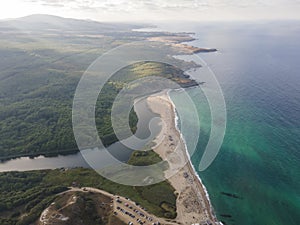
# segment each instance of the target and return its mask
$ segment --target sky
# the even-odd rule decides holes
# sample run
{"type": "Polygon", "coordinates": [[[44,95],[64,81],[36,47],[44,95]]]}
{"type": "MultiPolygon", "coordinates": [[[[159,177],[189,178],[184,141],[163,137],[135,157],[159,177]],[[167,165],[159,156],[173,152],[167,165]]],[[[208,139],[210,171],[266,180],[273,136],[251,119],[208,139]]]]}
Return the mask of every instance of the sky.
{"type": "Polygon", "coordinates": [[[90,19],[100,21],[145,21],[145,22],[170,20],[177,21],[206,21],[223,20],[251,20],[300,19],[300,0],[1,0],[0,7],[0,19],[13,18],[20,17],[32,14],[46,14],[83,19],[90,19]]]}

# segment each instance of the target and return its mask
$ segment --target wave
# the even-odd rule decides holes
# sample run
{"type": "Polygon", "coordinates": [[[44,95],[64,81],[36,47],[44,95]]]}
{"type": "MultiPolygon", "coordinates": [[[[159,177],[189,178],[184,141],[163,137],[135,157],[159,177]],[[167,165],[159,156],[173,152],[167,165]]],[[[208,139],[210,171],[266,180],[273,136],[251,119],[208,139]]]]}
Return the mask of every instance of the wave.
{"type": "MultiPolygon", "coordinates": [[[[192,162],[190,154],[189,154],[187,145],[184,136],[179,127],[179,119],[180,119],[176,110],[175,104],[174,103],[171,98],[170,93],[171,91],[175,91],[171,89],[167,91],[167,95],[169,100],[173,107],[174,119],[175,127],[178,132],[180,135],[180,137],[184,145],[186,155],[191,166],[193,170],[193,172],[196,178],[197,178],[203,189],[210,206],[210,210],[211,216],[212,214],[217,221],[217,218],[214,212],[214,209],[211,203],[210,199],[209,194],[199,175],[196,170],[192,162]]],[[[215,222],[220,225],[223,225],[223,223],[219,221],[215,222]]]]}

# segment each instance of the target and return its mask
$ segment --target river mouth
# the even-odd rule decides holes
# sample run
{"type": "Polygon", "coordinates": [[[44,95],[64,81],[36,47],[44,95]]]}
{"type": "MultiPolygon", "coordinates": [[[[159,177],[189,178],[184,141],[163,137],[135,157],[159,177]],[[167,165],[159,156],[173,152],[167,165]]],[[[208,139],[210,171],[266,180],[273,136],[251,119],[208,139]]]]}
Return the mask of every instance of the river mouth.
{"type": "MultiPolygon", "coordinates": [[[[89,164],[85,160],[83,156],[87,156],[99,155],[99,151],[104,153],[105,149],[96,150],[90,149],[86,149],[74,154],[66,155],[61,155],[50,157],[40,156],[32,158],[33,157],[22,157],[5,161],[0,163],[0,172],[15,171],[25,171],[36,170],[64,168],[73,168],[78,167],[91,168],[89,164]]],[[[149,128],[150,121],[154,118],[158,118],[158,115],[153,113],[147,106],[146,98],[144,97],[135,102],[134,107],[135,111],[138,116],[137,130],[135,135],[140,139],[144,139],[149,138],[150,134],[154,137],[160,133],[161,127],[158,121],[152,121],[152,135],[149,128]]],[[[122,162],[127,162],[132,154],[133,150],[125,146],[121,142],[117,142],[106,148],[110,154],[118,160],[122,162]]],[[[140,149],[144,148],[145,143],[135,143],[140,149]]],[[[105,159],[100,157],[99,164],[103,163],[105,159]]]]}

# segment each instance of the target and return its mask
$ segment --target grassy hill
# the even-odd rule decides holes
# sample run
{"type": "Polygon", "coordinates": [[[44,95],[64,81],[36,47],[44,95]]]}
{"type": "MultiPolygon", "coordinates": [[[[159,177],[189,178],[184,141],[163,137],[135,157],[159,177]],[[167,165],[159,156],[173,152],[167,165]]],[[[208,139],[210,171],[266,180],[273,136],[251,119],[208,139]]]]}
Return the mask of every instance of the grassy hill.
{"type": "Polygon", "coordinates": [[[67,192],[56,197],[49,207],[47,207],[45,213],[42,213],[42,221],[38,220],[37,225],[43,225],[45,221],[47,224],[66,225],[125,225],[125,223],[120,220],[114,215],[112,210],[110,207],[112,199],[102,194],[96,193],[67,192]]]}

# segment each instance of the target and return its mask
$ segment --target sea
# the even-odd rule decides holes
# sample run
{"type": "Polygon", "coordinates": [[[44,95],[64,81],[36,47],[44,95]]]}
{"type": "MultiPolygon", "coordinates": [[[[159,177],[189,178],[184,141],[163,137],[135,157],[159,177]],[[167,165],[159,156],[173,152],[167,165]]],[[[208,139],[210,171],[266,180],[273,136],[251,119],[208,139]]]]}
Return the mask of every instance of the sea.
{"type": "MultiPolygon", "coordinates": [[[[200,133],[197,147],[191,156],[192,162],[197,172],[207,189],[213,207],[218,219],[228,225],[300,225],[300,40],[300,21],[266,21],[264,22],[200,23],[182,24],[167,26],[161,25],[159,29],[175,32],[192,32],[196,40],[188,43],[198,47],[215,48],[219,51],[212,53],[202,53],[196,54],[202,59],[204,66],[189,74],[199,82],[205,82],[200,87],[202,92],[194,88],[187,90],[197,108],[200,124],[200,133]],[[199,170],[199,164],[209,140],[212,127],[212,117],[209,103],[205,90],[214,88],[209,77],[214,75],[221,88],[225,101],[227,114],[225,135],[219,152],[212,164],[204,171],[199,170]],[[205,67],[209,67],[212,72],[207,74],[205,67]]],[[[179,91],[173,91],[170,95],[176,106],[180,108],[185,102],[184,95],[179,91]]],[[[189,110],[185,107],[185,113],[180,119],[188,124],[193,125],[189,110]]],[[[194,138],[187,128],[181,131],[187,144],[194,138]]],[[[185,56],[181,59],[189,60],[191,56],[185,56]]]]}

